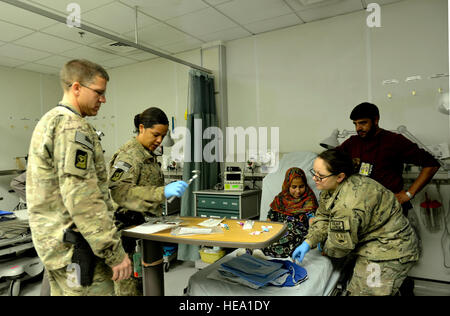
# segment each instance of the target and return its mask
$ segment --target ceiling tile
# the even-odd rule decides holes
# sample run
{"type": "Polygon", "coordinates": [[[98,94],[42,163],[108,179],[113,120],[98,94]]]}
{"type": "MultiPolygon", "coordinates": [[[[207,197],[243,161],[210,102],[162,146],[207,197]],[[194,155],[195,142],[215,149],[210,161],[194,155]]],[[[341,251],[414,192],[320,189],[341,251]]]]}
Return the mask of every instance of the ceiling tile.
{"type": "Polygon", "coordinates": [[[363,0],[363,2],[366,8],[369,3],[377,2],[376,3],[382,6],[383,5],[389,4],[402,1],[404,0],[379,0],[375,1],[371,0],[363,0]]]}
{"type": "MultiPolygon", "coordinates": [[[[172,27],[162,23],[155,24],[145,27],[138,30],[138,37],[140,42],[147,43],[154,47],[158,47],[162,45],[166,45],[177,42],[181,41],[187,38],[191,38],[191,36],[177,30],[172,27]]],[[[133,32],[125,33],[125,36],[134,36],[134,30],[133,32]]]]}
{"type": "Polygon", "coordinates": [[[228,29],[202,35],[200,38],[207,42],[215,41],[219,40],[220,41],[227,41],[231,40],[251,36],[249,35],[253,35],[246,30],[241,27],[234,27],[229,29],[228,29]]]}
{"type": "Polygon", "coordinates": [[[168,19],[172,18],[196,11],[207,8],[209,6],[200,0],[135,0],[121,0],[120,2],[127,4],[133,7],[138,6],[139,10],[151,16],[164,21],[168,19]]]}
{"type": "Polygon", "coordinates": [[[307,22],[328,18],[357,11],[364,9],[360,0],[342,0],[326,6],[322,6],[300,11],[297,11],[298,16],[304,21],[307,22]]]}
{"type": "Polygon", "coordinates": [[[216,6],[223,3],[233,1],[231,0],[204,0],[208,3],[213,6],[216,6]]]}
{"type": "Polygon", "coordinates": [[[105,52],[104,52],[100,50],[85,46],[81,46],[81,47],[61,53],[61,55],[62,55],[74,58],[84,58],[89,60],[93,62],[101,64],[104,60],[112,59],[118,56],[105,52]]]}
{"type": "Polygon", "coordinates": [[[64,64],[71,60],[73,58],[60,56],[56,55],[54,55],[47,58],[41,59],[39,60],[39,64],[45,65],[53,67],[60,69],[62,68],[64,64]]]}
{"type": "Polygon", "coordinates": [[[239,23],[246,24],[257,21],[292,13],[292,10],[281,0],[236,0],[216,6],[216,8],[239,23]]]}
{"type": "Polygon", "coordinates": [[[80,47],[80,44],[69,41],[62,39],[46,34],[37,32],[22,38],[14,42],[16,44],[45,51],[52,53],[58,53],[79,47],[80,47]]]}
{"type": "Polygon", "coordinates": [[[136,59],[134,60],[140,61],[144,61],[156,58],[159,58],[159,56],[143,51],[138,51],[140,52],[133,53],[127,56],[129,58],[136,59]]]}
{"type": "Polygon", "coordinates": [[[203,42],[200,41],[196,39],[192,38],[193,39],[187,39],[174,43],[167,45],[161,46],[161,48],[172,53],[179,53],[184,51],[191,50],[202,47],[203,42]]]}
{"type": "Polygon", "coordinates": [[[127,58],[125,57],[119,57],[117,58],[116,58],[108,60],[102,62],[102,66],[103,66],[107,68],[114,68],[132,64],[136,63],[136,60],[127,58]]]}
{"type": "Polygon", "coordinates": [[[26,62],[26,61],[13,58],[4,56],[1,56],[0,60],[0,64],[1,66],[14,67],[21,65],[28,62],[26,62]]]}
{"type": "MultiPolygon", "coordinates": [[[[72,0],[74,1],[68,0],[64,1],[58,0],[28,0],[29,3],[43,9],[49,9],[53,11],[57,11],[66,14],[70,12],[66,10],[69,3],[75,3],[79,5],[81,10],[81,14],[88,11],[106,4],[114,1],[112,0],[94,0],[96,1],[88,0],[72,0]]],[[[81,16],[82,20],[84,18],[81,16]]]]}
{"type": "Polygon", "coordinates": [[[298,16],[293,13],[291,14],[285,15],[273,18],[258,21],[251,23],[243,25],[251,31],[256,34],[260,33],[274,30],[295,25],[304,23],[298,18],[298,16]]]}
{"type": "Polygon", "coordinates": [[[5,56],[7,57],[21,59],[27,61],[33,61],[44,58],[45,58],[51,55],[50,54],[45,52],[43,52],[25,47],[16,45],[14,44],[7,44],[5,45],[0,47],[0,56],[5,56]]]}
{"type": "Polygon", "coordinates": [[[84,31],[74,27],[72,28],[68,27],[67,25],[62,23],[57,24],[41,30],[42,33],[46,33],[52,35],[82,44],[87,45],[100,41],[104,41],[105,38],[89,32],[84,31]],[[81,37],[80,32],[84,33],[81,37]]]}
{"type": "MultiPolygon", "coordinates": [[[[134,9],[120,3],[112,3],[83,14],[82,21],[87,22],[108,30],[111,30],[119,34],[125,33],[135,29],[135,24],[136,14],[134,9]]],[[[144,27],[144,26],[157,23],[158,21],[148,16],[138,12],[138,27],[144,27]]]]}
{"type": "Polygon", "coordinates": [[[0,20],[11,22],[19,25],[37,30],[51,25],[57,23],[57,22],[51,19],[36,14],[14,6],[10,4],[6,3],[0,2],[0,20]]]}
{"type": "Polygon", "coordinates": [[[289,4],[291,8],[295,11],[302,11],[321,7],[326,6],[333,5],[341,3],[346,0],[285,0],[287,4],[289,4]]]}
{"type": "Polygon", "coordinates": [[[212,8],[207,8],[207,9],[188,14],[175,18],[165,21],[169,24],[177,28],[195,36],[199,36],[208,33],[216,32],[227,29],[237,26],[235,23],[225,16],[212,8]]]}
{"type": "Polygon", "coordinates": [[[2,41],[9,42],[20,38],[26,35],[33,33],[35,31],[25,28],[9,23],[0,21],[0,40],[2,41]]]}
{"type": "Polygon", "coordinates": [[[18,67],[16,68],[27,70],[36,72],[40,73],[51,74],[57,75],[59,73],[60,69],[57,68],[44,65],[42,65],[34,63],[28,63],[26,64],[18,67]]]}

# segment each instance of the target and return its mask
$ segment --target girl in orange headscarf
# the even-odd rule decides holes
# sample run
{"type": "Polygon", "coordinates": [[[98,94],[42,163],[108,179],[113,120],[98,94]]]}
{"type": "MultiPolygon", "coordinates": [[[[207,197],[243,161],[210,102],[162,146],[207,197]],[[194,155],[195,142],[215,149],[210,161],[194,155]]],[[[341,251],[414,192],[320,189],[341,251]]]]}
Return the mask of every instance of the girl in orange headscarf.
{"type": "Polygon", "coordinates": [[[310,218],[314,218],[315,210],[319,207],[314,193],[308,185],[305,173],[302,169],[293,167],[287,170],[282,187],[282,191],[276,196],[270,206],[271,208],[268,213],[268,220],[273,221],[286,223],[288,227],[284,236],[268,247],[261,251],[266,255],[278,258],[285,258],[290,257],[292,253],[303,241],[308,232],[310,218]]]}

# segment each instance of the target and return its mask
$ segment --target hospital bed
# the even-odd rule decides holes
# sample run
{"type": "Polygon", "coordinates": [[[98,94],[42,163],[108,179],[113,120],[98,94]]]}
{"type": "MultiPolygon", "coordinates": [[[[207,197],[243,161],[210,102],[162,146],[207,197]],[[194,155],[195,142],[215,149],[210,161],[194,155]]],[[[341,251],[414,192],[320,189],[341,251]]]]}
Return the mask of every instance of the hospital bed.
{"type": "MultiPolygon", "coordinates": [[[[316,248],[307,253],[303,261],[302,266],[307,270],[308,278],[307,280],[293,287],[284,287],[266,286],[258,289],[254,289],[222,280],[219,274],[218,269],[220,265],[236,256],[236,251],[232,252],[216,262],[197,272],[190,277],[186,291],[186,295],[195,296],[306,296],[339,295],[345,292],[345,283],[346,279],[343,272],[343,263],[338,264],[331,261],[328,257],[322,256],[320,252],[316,248]]],[[[263,180],[260,215],[260,220],[266,220],[270,204],[275,196],[281,191],[281,187],[287,170],[292,167],[298,167],[302,169],[308,174],[308,170],[312,168],[313,162],[317,155],[310,152],[294,152],[284,155],[280,162],[279,167],[277,171],[267,175],[263,180]]],[[[308,180],[308,184],[315,193],[318,199],[319,193],[312,179],[307,176],[308,180]]]]}
{"type": "Polygon", "coordinates": [[[21,283],[32,278],[39,276],[43,272],[44,268],[42,263],[35,252],[28,223],[27,210],[19,210],[14,212],[14,219],[0,222],[0,290],[8,289],[8,295],[13,296],[18,296],[20,292],[21,283]]]}

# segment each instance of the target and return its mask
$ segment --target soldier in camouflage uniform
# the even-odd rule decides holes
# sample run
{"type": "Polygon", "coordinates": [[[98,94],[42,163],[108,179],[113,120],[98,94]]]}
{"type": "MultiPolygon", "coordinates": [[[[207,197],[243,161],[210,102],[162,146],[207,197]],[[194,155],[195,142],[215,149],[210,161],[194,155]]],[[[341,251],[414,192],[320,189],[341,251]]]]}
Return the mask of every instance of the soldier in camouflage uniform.
{"type": "Polygon", "coordinates": [[[113,281],[129,278],[131,271],[131,263],[122,246],[120,235],[113,222],[113,207],[109,194],[107,172],[100,141],[94,129],[83,117],[94,116],[98,113],[101,104],[106,102],[105,95],[106,85],[109,78],[105,70],[100,66],[85,60],[72,60],[65,65],[61,72],[61,82],[64,92],[63,100],[43,116],[36,126],[30,143],[26,188],[29,219],[34,246],[47,271],[52,295],[114,295],[113,281]],[[81,286],[79,268],[73,264],[74,245],[63,241],[64,229],[72,229],[79,232],[94,253],[94,272],[91,285],[81,286]]]}
{"type": "MultiPolygon", "coordinates": [[[[145,215],[152,216],[162,216],[162,203],[171,196],[164,186],[164,176],[153,152],[161,143],[168,130],[168,119],[164,112],[158,108],[153,107],[146,110],[141,114],[135,115],[134,124],[138,135],[133,137],[114,154],[110,162],[110,180],[109,185],[115,208],[114,219],[119,230],[132,226],[141,224],[145,222],[145,215]]],[[[116,295],[125,296],[142,295],[142,289],[141,278],[133,278],[115,283],[116,295]]],[[[137,241],[133,238],[122,237],[124,248],[132,260],[137,241]]],[[[178,181],[168,185],[179,187],[180,191],[177,195],[181,196],[188,184],[183,181],[178,181]]]]}
{"type": "Polygon", "coordinates": [[[321,190],[320,203],[315,219],[303,244],[295,250],[292,257],[301,261],[310,247],[315,247],[320,243],[323,247],[323,254],[335,258],[342,258],[350,254],[356,256],[356,262],[351,280],[348,289],[351,295],[395,295],[408,272],[419,258],[418,239],[407,218],[403,215],[401,206],[393,193],[374,180],[357,174],[353,174],[352,159],[346,154],[336,150],[328,150],[319,155],[315,160],[312,172],[317,188],[321,190]]]}

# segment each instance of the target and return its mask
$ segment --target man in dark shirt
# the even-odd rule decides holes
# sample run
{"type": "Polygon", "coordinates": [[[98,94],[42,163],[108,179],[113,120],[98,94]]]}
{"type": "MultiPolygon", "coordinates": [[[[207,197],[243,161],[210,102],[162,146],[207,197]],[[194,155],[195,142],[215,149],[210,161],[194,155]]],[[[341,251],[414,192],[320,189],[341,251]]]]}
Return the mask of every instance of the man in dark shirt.
{"type": "MultiPolygon", "coordinates": [[[[434,159],[432,155],[422,149],[402,135],[385,130],[378,126],[380,117],[378,108],[373,104],[365,102],[356,106],[351,113],[350,118],[354,123],[357,135],[351,137],[341,144],[338,148],[350,154],[357,167],[357,171],[361,174],[372,178],[393,192],[402,206],[404,215],[407,216],[408,212],[412,207],[410,201],[431,179],[438,170],[440,166],[439,162],[434,159]],[[422,167],[422,169],[418,176],[406,191],[404,190],[403,175],[402,177],[404,163],[413,164],[422,167]]],[[[404,281],[400,288],[401,295],[408,296],[414,295],[414,280],[408,277],[404,281]]]]}
{"type": "Polygon", "coordinates": [[[353,136],[348,139],[338,147],[344,151],[348,152],[352,157],[357,166],[359,173],[371,177],[393,192],[398,200],[402,205],[404,214],[407,215],[408,211],[412,206],[409,201],[427,184],[438,170],[440,166],[439,162],[435,160],[431,154],[422,149],[402,135],[385,130],[378,126],[380,116],[378,108],[373,104],[365,102],[355,107],[351,113],[350,118],[354,123],[357,135],[353,136]],[[402,174],[404,163],[416,165],[422,167],[420,174],[406,191],[404,187],[402,174]]]}

